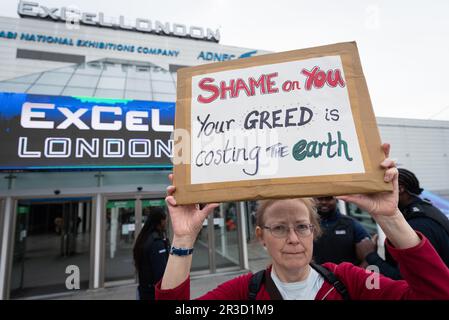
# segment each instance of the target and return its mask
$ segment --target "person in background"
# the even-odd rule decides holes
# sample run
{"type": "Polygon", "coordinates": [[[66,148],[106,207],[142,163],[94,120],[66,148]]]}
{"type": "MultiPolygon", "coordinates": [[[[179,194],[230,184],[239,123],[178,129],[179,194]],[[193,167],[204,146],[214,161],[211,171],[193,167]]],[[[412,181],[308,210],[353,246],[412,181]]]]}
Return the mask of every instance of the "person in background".
{"type": "Polygon", "coordinates": [[[136,240],[133,251],[135,267],[138,274],[138,295],[140,300],[155,300],[155,292],[154,285],[162,278],[167,262],[170,245],[168,240],[165,235],[166,227],[166,213],[162,207],[152,207],[148,218],[136,240]]]}
{"type": "MultiPolygon", "coordinates": [[[[423,200],[419,197],[423,190],[415,174],[408,170],[403,168],[399,168],[399,201],[398,206],[404,217],[408,223],[413,229],[422,233],[431,243],[445,264],[449,267],[449,220],[440,210],[433,206],[430,202],[423,200]]],[[[386,260],[383,260],[378,254],[376,248],[366,256],[366,262],[370,265],[376,265],[379,269],[380,273],[393,279],[403,279],[397,263],[392,257],[387,249],[385,253],[386,260]]]]}
{"type": "Polygon", "coordinates": [[[315,199],[316,203],[317,211],[320,217],[320,225],[322,230],[322,234],[318,239],[314,241],[314,262],[321,264],[326,262],[330,262],[338,264],[344,262],[349,262],[357,265],[362,263],[365,259],[366,255],[374,250],[374,246],[367,231],[363,227],[357,220],[351,217],[341,214],[337,206],[337,199],[331,195],[326,197],[319,197],[315,199]]]}
{"type": "Polygon", "coordinates": [[[59,216],[54,219],[55,231],[57,235],[61,235],[62,231],[63,233],[64,222],[63,218],[60,216],[59,216]]]}

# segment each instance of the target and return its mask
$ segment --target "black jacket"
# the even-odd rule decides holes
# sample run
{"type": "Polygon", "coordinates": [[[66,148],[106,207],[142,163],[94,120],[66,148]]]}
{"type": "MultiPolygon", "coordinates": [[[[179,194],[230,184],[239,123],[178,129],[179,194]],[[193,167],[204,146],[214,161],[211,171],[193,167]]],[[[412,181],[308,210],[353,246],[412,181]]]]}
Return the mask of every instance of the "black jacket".
{"type": "Polygon", "coordinates": [[[154,286],[162,277],[166,267],[169,253],[169,241],[163,235],[156,231],[154,231],[149,235],[144,244],[142,260],[140,262],[138,275],[139,283],[138,289],[140,300],[155,300],[154,291],[154,286]]]}
{"type": "MultiPolygon", "coordinates": [[[[401,210],[405,218],[412,228],[424,234],[429,240],[445,264],[449,267],[449,219],[438,209],[428,202],[416,197],[414,201],[401,210]]],[[[366,258],[367,262],[371,265],[376,265],[380,268],[380,273],[393,279],[402,279],[396,262],[386,250],[385,254],[386,260],[384,260],[375,252],[369,254],[366,258]]]]}
{"type": "Polygon", "coordinates": [[[344,262],[350,262],[354,264],[361,263],[358,260],[356,252],[356,244],[366,238],[371,238],[367,232],[356,219],[342,214],[338,210],[330,217],[321,219],[320,223],[323,233],[319,238],[314,241],[314,247],[313,251],[314,257],[314,262],[318,264],[322,264],[326,262],[331,262],[337,264],[344,262]]]}

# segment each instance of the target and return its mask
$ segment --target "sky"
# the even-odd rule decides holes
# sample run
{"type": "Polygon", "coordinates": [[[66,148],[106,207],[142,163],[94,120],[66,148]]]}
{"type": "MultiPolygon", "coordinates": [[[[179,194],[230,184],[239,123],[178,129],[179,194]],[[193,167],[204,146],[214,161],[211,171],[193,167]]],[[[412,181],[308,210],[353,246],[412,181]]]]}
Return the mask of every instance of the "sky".
{"type": "MultiPolygon", "coordinates": [[[[445,0],[387,0],[381,1],[359,0],[289,0],[166,0],[160,1],[142,0],[113,1],[109,0],[38,0],[39,3],[48,7],[77,6],[83,11],[102,12],[109,17],[146,18],[163,22],[180,23],[221,30],[221,44],[226,45],[279,52],[347,41],[356,41],[373,106],[376,116],[442,120],[449,120],[449,1],[445,0]]],[[[17,12],[18,0],[2,0],[2,16],[18,17],[17,12]]]]}

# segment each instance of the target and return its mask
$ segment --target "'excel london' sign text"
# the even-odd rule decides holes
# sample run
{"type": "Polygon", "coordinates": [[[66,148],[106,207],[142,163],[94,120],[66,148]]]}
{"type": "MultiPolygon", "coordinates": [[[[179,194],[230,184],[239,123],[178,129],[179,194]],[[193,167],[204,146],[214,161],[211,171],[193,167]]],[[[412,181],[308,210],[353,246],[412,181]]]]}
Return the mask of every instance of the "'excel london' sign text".
{"type": "Polygon", "coordinates": [[[2,146],[0,153],[0,170],[52,169],[131,168],[171,168],[172,146],[173,142],[171,138],[173,127],[175,107],[174,103],[151,101],[102,99],[83,97],[33,95],[18,93],[0,93],[0,139],[2,146]]]}
{"type": "Polygon", "coordinates": [[[52,8],[41,5],[36,2],[20,1],[18,7],[18,14],[22,17],[30,17],[72,23],[79,23],[84,25],[104,27],[132,31],[137,31],[160,35],[195,39],[215,42],[219,42],[220,38],[220,34],[218,29],[214,31],[208,28],[206,30],[202,27],[192,26],[188,27],[184,24],[172,23],[162,23],[159,21],[152,21],[148,19],[138,18],[132,23],[128,23],[122,14],[116,19],[107,19],[103,12],[94,13],[88,12],[83,12],[75,8],[71,7],[52,8]]]}

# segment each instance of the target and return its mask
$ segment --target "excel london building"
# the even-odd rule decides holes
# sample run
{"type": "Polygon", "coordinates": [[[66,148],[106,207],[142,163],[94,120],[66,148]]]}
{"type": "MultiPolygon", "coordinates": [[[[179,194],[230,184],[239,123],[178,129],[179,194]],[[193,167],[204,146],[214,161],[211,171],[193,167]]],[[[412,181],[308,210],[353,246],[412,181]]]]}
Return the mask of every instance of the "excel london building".
{"type": "MultiPolygon", "coordinates": [[[[171,170],[172,141],[170,135],[173,129],[176,95],[176,70],[182,67],[241,58],[262,54],[264,51],[220,45],[219,29],[160,21],[146,17],[133,19],[123,16],[114,17],[102,12],[87,12],[75,7],[52,8],[43,3],[20,1],[17,7],[18,17],[0,17],[0,196],[1,204],[0,235],[1,250],[0,267],[0,299],[19,298],[68,292],[65,284],[68,266],[76,266],[79,272],[81,289],[94,289],[111,285],[136,282],[132,254],[133,242],[152,207],[163,206],[168,174],[171,170]]],[[[205,224],[196,245],[193,274],[213,273],[247,268],[246,241],[250,228],[246,204],[226,202],[205,224]]]]}

